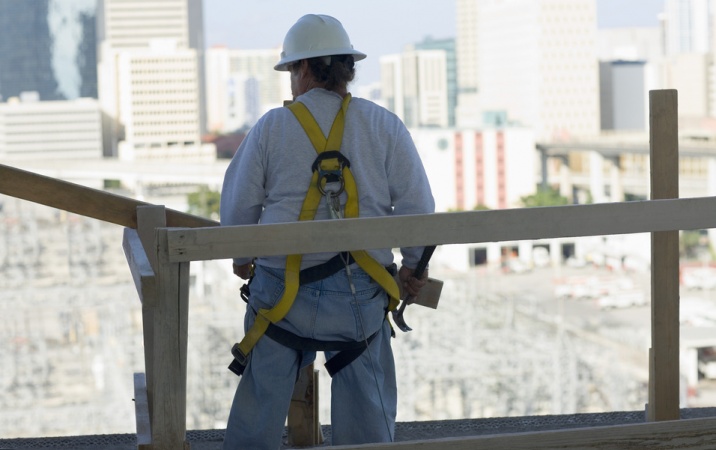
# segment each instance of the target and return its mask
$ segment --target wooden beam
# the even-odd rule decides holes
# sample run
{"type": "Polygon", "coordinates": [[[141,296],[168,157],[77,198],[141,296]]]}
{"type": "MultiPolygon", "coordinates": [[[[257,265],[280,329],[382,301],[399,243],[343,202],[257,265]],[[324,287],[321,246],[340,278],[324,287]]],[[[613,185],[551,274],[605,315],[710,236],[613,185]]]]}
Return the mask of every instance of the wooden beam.
{"type": "MultiPolygon", "coordinates": [[[[150,204],[77,184],[44,176],[31,172],[0,164],[0,193],[21,199],[123,226],[131,228],[137,228],[136,210],[138,206],[150,204]]],[[[219,225],[215,221],[169,209],[166,209],[167,226],[178,227],[207,227],[219,225]]]]}
{"type": "Polygon", "coordinates": [[[171,263],[166,260],[165,253],[161,250],[166,248],[166,228],[156,230],[156,244],[151,247],[157,249],[157,268],[156,273],[157,297],[157,305],[153,313],[153,344],[154,354],[151,363],[154,376],[153,384],[152,419],[153,448],[157,450],[168,450],[187,449],[189,445],[186,439],[186,399],[189,277],[189,263],[171,263]]]}
{"type": "MultiPolygon", "coordinates": [[[[679,237],[678,231],[652,232],[651,267],[651,337],[652,345],[650,355],[649,401],[646,418],[651,421],[672,420],[679,419],[679,237]]],[[[676,90],[650,91],[651,198],[655,200],[662,199],[675,199],[679,197],[678,184],[678,102],[676,90]]]]}
{"type": "Polygon", "coordinates": [[[533,239],[620,234],[687,229],[716,228],[716,197],[697,198],[515,209],[432,214],[426,215],[347,219],[336,221],[318,221],[193,229],[171,229],[167,231],[169,261],[176,262],[247,257],[379,248],[390,248],[436,244],[480,243],[533,239]]]}
{"type": "Polygon", "coordinates": [[[539,432],[440,439],[431,440],[398,442],[387,444],[374,444],[355,446],[336,446],[335,450],[392,450],[399,449],[422,450],[550,450],[558,449],[583,450],[648,450],[652,449],[667,450],[710,450],[716,448],[716,418],[707,418],[628,425],[539,432]]]}
{"type": "Polygon", "coordinates": [[[134,393],[135,411],[136,427],[137,443],[138,449],[148,449],[152,442],[150,418],[146,380],[144,373],[134,373],[134,393]]]}
{"type": "Polygon", "coordinates": [[[288,428],[288,442],[290,446],[303,447],[320,445],[323,441],[318,415],[318,371],[314,371],[314,363],[302,369],[299,374],[299,378],[295,385],[289,409],[287,422],[288,428]]]}
{"type": "Polygon", "coordinates": [[[156,299],[156,294],[154,280],[154,273],[138,234],[136,230],[129,228],[125,228],[123,236],[123,248],[133,280],[142,304],[153,305],[156,299]]]}

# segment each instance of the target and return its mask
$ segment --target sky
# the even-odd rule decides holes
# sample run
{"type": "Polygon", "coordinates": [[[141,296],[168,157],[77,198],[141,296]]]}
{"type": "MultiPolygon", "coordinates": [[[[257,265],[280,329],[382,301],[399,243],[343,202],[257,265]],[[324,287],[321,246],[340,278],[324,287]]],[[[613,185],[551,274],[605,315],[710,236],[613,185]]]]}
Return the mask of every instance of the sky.
{"type": "MultiPolygon", "coordinates": [[[[312,13],[333,15],[342,22],[350,37],[354,48],[367,54],[368,58],[358,63],[355,84],[367,84],[379,80],[379,59],[381,55],[400,53],[405,45],[422,41],[427,35],[436,38],[450,38],[456,36],[455,0],[355,0],[351,1],[285,0],[204,0],[205,37],[207,46],[221,45],[237,49],[259,49],[280,47],[286,32],[302,15],[312,13]]],[[[645,27],[658,25],[658,15],[663,9],[664,0],[597,0],[598,28],[645,27]]]]}

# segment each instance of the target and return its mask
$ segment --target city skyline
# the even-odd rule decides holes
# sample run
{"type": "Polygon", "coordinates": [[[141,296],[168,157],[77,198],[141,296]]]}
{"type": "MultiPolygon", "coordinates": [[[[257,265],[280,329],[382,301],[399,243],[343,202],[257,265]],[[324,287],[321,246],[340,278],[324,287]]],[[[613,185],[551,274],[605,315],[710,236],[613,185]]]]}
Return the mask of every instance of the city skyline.
{"type": "MultiPolygon", "coordinates": [[[[222,45],[232,48],[243,49],[277,48],[281,46],[286,31],[301,16],[308,13],[322,13],[332,15],[341,20],[350,35],[354,46],[369,56],[357,64],[358,70],[355,84],[360,86],[378,82],[380,74],[379,56],[403,52],[405,45],[414,44],[428,37],[439,39],[456,37],[456,7],[454,1],[418,0],[412,1],[410,11],[406,15],[404,2],[379,2],[375,0],[366,0],[358,7],[351,3],[321,3],[311,0],[298,3],[285,0],[269,0],[248,5],[228,0],[204,0],[205,40],[207,47],[222,45]],[[282,12],[279,16],[276,11],[282,12]]],[[[664,10],[664,0],[596,0],[597,10],[597,25],[599,29],[626,27],[653,27],[658,25],[658,14],[664,10]]]]}

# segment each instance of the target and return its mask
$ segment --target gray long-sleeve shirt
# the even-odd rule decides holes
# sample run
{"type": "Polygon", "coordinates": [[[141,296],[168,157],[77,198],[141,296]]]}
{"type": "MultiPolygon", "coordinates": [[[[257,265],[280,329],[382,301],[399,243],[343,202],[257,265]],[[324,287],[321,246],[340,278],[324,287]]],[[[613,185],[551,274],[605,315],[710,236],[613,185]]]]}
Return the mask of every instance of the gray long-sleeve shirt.
{"type": "MultiPolygon", "coordinates": [[[[311,166],[317,155],[308,137],[291,111],[286,108],[276,108],[264,115],[251,130],[237,151],[226,172],[222,191],[220,212],[222,225],[265,224],[297,221],[312,175],[311,166]]],[[[434,201],[425,171],[409,132],[397,116],[372,102],[358,98],[352,98],[346,116],[341,152],[351,163],[350,169],[355,178],[359,197],[360,217],[434,213],[434,201]]],[[[309,109],[326,137],[342,102],[341,96],[333,92],[316,88],[296,98],[309,109]]],[[[421,255],[422,247],[401,249],[403,265],[414,269],[421,255]]],[[[324,262],[336,254],[318,253],[303,255],[302,268],[310,267],[324,262]]],[[[393,262],[392,249],[368,250],[377,261],[386,266],[393,262]]],[[[268,267],[285,268],[285,257],[261,257],[255,262],[268,267]]],[[[318,209],[315,220],[331,219],[324,198],[318,209]]],[[[251,259],[234,259],[237,264],[246,264],[251,259]]],[[[341,204],[345,204],[345,192],[341,197],[341,204]]]]}

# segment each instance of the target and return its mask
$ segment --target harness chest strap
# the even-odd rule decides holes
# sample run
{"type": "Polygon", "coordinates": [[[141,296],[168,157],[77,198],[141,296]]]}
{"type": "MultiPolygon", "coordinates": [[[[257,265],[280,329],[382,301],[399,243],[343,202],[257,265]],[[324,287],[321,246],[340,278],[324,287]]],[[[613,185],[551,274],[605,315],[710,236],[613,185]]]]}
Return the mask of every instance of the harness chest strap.
{"type": "MultiPolygon", "coordinates": [[[[236,344],[232,350],[235,357],[242,357],[244,363],[247,356],[258,341],[265,333],[270,323],[276,323],[283,319],[292,306],[299,288],[299,277],[302,255],[287,255],[285,278],[285,289],[281,298],[272,309],[259,309],[254,323],[240,343],[236,344]],[[236,350],[240,352],[238,356],[236,350]]],[[[339,151],[342,141],[345,117],[351,97],[349,93],[345,98],[331,128],[328,138],[324,136],[319,126],[310,112],[301,102],[295,102],[288,106],[303,128],[318,154],[328,151],[339,151]]],[[[350,252],[358,265],[387,292],[390,298],[389,310],[394,310],[400,301],[399,289],[392,275],[364,250],[350,252]]],[[[338,158],[326,158],[321,160],[319,169],[326,171],[340,171],[344,181],[347,199],[344,211],[347,218],[359,217],[357,186],[348,165],[342,165],[338,158]]],[[[323,195],[318,186],[322,181],[319,176],[319,171],[315,169],[299,216],[299,221],[313,220],[323,195]]]]}

